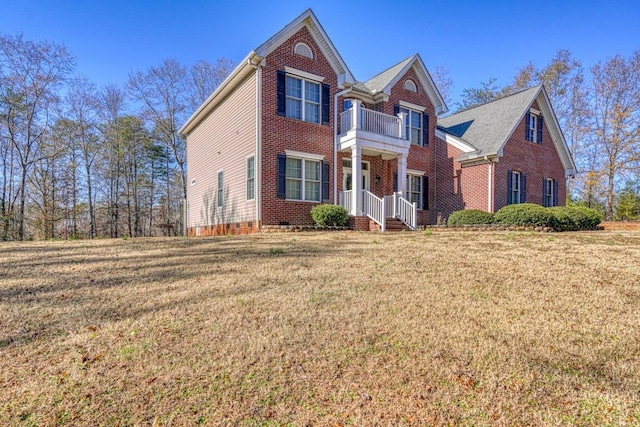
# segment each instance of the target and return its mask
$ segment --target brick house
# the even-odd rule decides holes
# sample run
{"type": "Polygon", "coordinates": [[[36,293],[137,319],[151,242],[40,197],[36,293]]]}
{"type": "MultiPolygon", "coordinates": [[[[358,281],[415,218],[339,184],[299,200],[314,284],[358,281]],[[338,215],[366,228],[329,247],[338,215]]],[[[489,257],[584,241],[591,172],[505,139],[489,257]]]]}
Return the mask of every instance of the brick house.
{"type": "Polygon", "coordinates": [[[573,172],[573,164],[545,93],[540,87],[494,102],[494,107],[472,109],[444,118],[437,118],[448,109],[418,53],[364,82],[356,80],[311,10],[306,11],[247,56],[179,131],[187,138],[187,180],[186,227],[189,235],[247,233],[259,230],[264,225],[311,225],[310,209],[320,203],[340,204],[349,210],[351,225],[358,229],[384,229],[394,222],[410,228],[433,223],[455,210],[476,207],[490,211],[510,201],[534,201],[541,198],[542,190],[534,191],[531,181],[535,177],[551,179],[551,204],[564,200],[565,177],[573,172]],[[506,121],[493,119],[494,113],[512,107],[504,101],[513,98],[521,111],[511,112],[506,121]],[[524,142],[525,126],[528,138],[532,128],[535,142],[524,142]],[[536,164],[542,154],[549,167],[536,164]],[[535,120],[534,128],[524,125],[532,116],[535,120]],[[493,134],[486,135],[487,126],[497,126],[493,134]],[[529,193],[525,192],[525,179],[529,178],[529,193]]]}

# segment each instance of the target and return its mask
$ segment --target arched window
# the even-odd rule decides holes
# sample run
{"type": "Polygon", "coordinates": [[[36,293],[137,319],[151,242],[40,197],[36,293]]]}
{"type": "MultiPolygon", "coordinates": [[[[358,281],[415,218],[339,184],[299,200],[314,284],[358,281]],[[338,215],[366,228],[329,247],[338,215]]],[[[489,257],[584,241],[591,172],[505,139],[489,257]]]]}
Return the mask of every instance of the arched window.
{"type": "Polygon", "coordinates": [[[417,94],[417,87],[415,83],[411,80],[406,80],[404,86],[405,89],[410,91],[412,92],[416,92],[417,94]]]}
{"type": "Polygon", "coordinates": [[[309,47],[304,43],[299,43],[295,45],[294,49],[294,53],[308,58],[313,59],[313,53],[309,47]]]}

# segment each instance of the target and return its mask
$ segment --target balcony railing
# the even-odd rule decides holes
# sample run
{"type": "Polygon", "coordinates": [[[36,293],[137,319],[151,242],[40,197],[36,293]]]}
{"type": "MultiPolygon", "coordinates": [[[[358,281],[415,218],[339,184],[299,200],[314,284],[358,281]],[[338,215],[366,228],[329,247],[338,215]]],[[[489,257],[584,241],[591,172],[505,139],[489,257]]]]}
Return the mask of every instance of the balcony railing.
{"type": "Polygon", "coordinates": [[[357,129],[370,132],[381,135],[397,138],[404,138],[404,125],[401,117],[386,114],[376,111],[360,107],[359,105],[355,105],[351,108],[340,113],[340,134],[344,134],[351,130],[357,129]]]}

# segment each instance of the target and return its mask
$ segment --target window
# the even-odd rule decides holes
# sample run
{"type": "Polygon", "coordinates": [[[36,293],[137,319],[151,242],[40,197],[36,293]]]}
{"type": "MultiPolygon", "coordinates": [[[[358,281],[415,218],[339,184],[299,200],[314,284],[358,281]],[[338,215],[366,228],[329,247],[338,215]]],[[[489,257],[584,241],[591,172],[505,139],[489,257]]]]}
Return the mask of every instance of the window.
{"type": "Polygon", "coordinates": [[[286,176],[285,193],[286,199],[310,201],[320,201],[320,161],[288,157],[286,159],[286,176]]]}
{"type": "Polygon", "coordinates": [[[294,53],[308,58],[313,59],[313,54],[309,46],[304,43],[299,43],[295,45],[294,49],[294,53]]]}
{"type": "Polygon", "coordinates": [[[412,203],[416,203],[418,209],[422,209],[422,177],[415,175],[407,175],[407,199],[412,203]]]}
{"type": "Polygon", "coordinates": [[[525,123],[525,136],[526,140],[535,143],[542,144],[542,139],[543,131],[542,133],[543,120],[542,116],[537,112],[530,111],[526,114],[525,123]]]}
{"type": "Polygon", "coordinates": [[[509,204],[526,203],[526,177],[524,173],[517,171],[508,171],[507,190],[508,194],[507,203],[509,204]]]}
{"type": "Polygon", "coordinates": [[[422,113],[420,112],[400,107],[399,110],[400,113],[406,113],[406,139],[410,140],[412,144],[422,145],[422,113]]]}
{"type": "Polygon", "coordinates": [[[413,92],[417,92],[417,87],[415,83],[411,80],[406,80],[404,86],[405,90],[407,90],[413,92]]]}
{"type": "Polygon", "coordinates": [[[254,156],[252,156],[247,158],[247,192],[246,196],[247,200],[253,200],[255,197],[255,160],[254,156]]]}
{"type": "Polygon", "coordinates": [[[219,171],[218,174],[217,178],[218,183],[217,192],[217,206],[221,208],[224,204],[224,178],[223,171],[219,171]]]}
{"type": "Polygon", "coordinates": [[[314,123],[320,123],[320,84],[291,76],[286,75],[286,116],[289,117],[314,123]]]}
{"type": "Polygon", "coordinates": [[[558,206],[558,181],[551,178],[543,178],[543,206],[546,207],[558,206]]]}

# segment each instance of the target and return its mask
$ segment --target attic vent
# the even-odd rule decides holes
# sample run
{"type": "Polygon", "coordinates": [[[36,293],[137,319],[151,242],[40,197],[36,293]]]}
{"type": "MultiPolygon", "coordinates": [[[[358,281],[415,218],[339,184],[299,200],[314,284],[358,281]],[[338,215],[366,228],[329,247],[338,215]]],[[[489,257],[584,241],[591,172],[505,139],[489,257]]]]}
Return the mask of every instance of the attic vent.
{"type": "Polygon", "coordinates": [[[310,48],[304,43],[299,43],[295,45],[294,49],[294,53],[308,58],[313,59],[313,54],[310,48]]]}
{"type": "Polygon", "coordinates": [[[411,80],[406,80],[405,85],[404,83],[404,88],[409,91],[418,93],[417,92],[417,87],[415,83],[411,80]]]}

